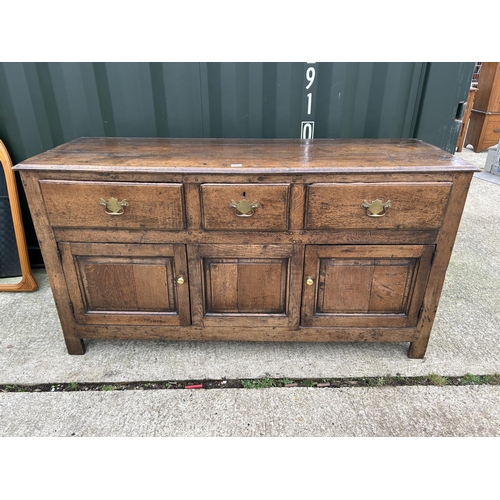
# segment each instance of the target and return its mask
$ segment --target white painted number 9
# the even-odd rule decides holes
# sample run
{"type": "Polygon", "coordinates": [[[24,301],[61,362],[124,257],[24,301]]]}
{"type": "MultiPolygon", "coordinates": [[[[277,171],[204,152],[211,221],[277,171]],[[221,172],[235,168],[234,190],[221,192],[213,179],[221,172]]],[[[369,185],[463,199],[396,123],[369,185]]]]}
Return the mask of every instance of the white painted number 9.
{"type": "Polygon", "coordinates": [[[307,90],[311,87],[314,82],[315,78],[315,68],[313,67],[309,67],[306,72],[306,78],[309,83],[307,84],[306,88],[307,90]]]}

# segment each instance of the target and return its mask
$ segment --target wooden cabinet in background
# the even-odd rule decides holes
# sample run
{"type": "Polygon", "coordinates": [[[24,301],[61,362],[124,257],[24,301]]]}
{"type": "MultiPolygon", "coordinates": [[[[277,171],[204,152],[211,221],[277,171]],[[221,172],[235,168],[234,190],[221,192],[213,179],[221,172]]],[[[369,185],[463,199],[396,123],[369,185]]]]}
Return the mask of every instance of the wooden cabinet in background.
{"type": "Polygon", "coordinates": [[[69,353],[84,354],[84,339],[161,339],[172,340],[410,342],[409,357],[419,358],[424,356],[471,177],[476,168],[433,146],[415,140],[375,139],[349,140],[169,139],[81,138],[27,160],[15,167],[21,174],[69,353]]]}
{"type": "Polygon", "coordinates": [[[478,88],[472,87],[469,90],[468,97],[466,102],[466,106],[460,127],[458,138],[457,137],[456,150],[457,152],[461,152],[463,148],[469,123],[475,96],[478,88]]]}
{"type": "Polygon", "coordinates": [[[464,144],[466,146],[470,143],[474,148],[474,152],[480,152],[496,144],[500,141],[500,63],[496,62],[482,62],[481,71],[478,82],[478,87],[476,93],[464,144]]]}

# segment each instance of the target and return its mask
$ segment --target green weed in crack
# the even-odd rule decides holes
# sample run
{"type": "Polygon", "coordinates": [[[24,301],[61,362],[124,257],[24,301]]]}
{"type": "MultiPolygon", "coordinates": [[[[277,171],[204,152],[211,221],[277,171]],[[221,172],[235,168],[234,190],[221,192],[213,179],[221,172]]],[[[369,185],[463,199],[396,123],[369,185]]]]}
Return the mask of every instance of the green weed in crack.
{"type": "Polygon", "coordinates": [[[433,385],[438,386],[442,386],[446,385],[448,381],[447,377],[441,376],[437,374],[433,373],[429,374],[427,378],[430,384],[433,385]]]}
{"type": "MultiPolygon", "coordinates": [[[[470,373],[460,376],[445,376],[432,373],[426,376],[405,377],[398,373],[394,376],[389,375],[374,377],[331,378],[297,378],[293,379],[288,377],[276,378],[267,377],[252,379],[243,379],[199,380],[191,383],[202,384],[204,390],[217,389],[254,389],[287,387],[308,388],[332,388],[380,387],[417,386],[435,386],[439,387],[452,386],[483,385],[500,385],[500,374],[486,375],[475,375],[470,373]]],[[[30,385],[14,384],[0,385],[0,393],[27,392],[72,392],[154,390],[177,390],[184,389],[188,380],[154,382],[148,381],[113,383],[90,383],[78,382],[30,385]]]]}

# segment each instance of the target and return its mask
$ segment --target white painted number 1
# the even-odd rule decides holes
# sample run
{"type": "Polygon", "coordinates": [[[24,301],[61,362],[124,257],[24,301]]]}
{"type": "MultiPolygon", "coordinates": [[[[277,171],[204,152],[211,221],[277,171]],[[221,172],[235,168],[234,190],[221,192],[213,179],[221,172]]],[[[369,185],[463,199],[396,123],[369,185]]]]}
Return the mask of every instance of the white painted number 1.
{"type": "Polygon", "coordinates": [[[310,115],[312,110],[312,93],[308,93],[307,96],[307,102],[308,100],[307,109],[307,114],[310,115]]]}

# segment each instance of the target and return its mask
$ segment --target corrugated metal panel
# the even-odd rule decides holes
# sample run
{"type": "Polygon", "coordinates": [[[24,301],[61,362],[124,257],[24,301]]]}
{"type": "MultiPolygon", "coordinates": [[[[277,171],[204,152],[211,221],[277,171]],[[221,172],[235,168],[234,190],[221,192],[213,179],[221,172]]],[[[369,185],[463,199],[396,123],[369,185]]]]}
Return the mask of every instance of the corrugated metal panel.
{"type": "Polygon", "coordinates": [[[419,91],[425,63],[314,63],[316,75],[313,85],[306,91],[306,63],[5,63],[0,65],[0,133],[16,162],[79,136],[245,137],[299,137],[301,120],[315,120],[315,137],[411,137],[415,111],[419,105],[419,91]],[[307,95],[312,92],[311,114],[307,115],[307,95]]]}
{"type": "Polygon", "coordinates": [[[204,110],[204,135],[208,137],[300,137],[300,125],[302,120],[315,120],[315,137],[408,137],[418,94],[423,63],[315,63],[316,77],[313,86],[306,90],[306,63],[209,63],[200,65],[204,110]],[[307,115],[307,93],[313,91],[312,115],[307,115]]]}
{"type": "Polygon", "coordinates": [[[420,77],[423,67],[422,63],[339,63],[337,64],[320,64],[318,68],[317,132],[316,137],[330,137],[355,138],[370,137],[397,138],[410,136],[410,127],[417,100],[420,77]]]}
{"type": "Polygon", "coordinates": [[[422,95],[416,115],[416,124],[414,132],[414,136],[426,142],[432,143],[449,152],[455,152],[458,135],[462,124],[462,116],[463,107],[458,107],[459,103],[466,103],[468,92],[471,86],[474,67],[474,63],[454,63],[429,63],[427,69],[422,90],[422,95]]]}
{"type": "MultiPolygon", "coordinates": [[[[453,152],[459,131],[454,116],[458,101],[466,99],[474,63],[351,62],[337,63],[40,63],[0,63],[0,135],[15,163],[80,136],[239,137],[300,138],[302,121],[314,121],[314,138],[398,138],[417,137],[453,152]],[[314,67],[315,81],[306,80],[306,69],[314,67]]],[[[20,194],[28,241],[33,247],[37,244],[22,189],[20,194]]]]}
{"type": "Polygon", "coordinates": [[[203,137],[199,63],[5,63],[0,65],[0,133],[16,162],[77,137],[86,136],[148,136],[203,137]]]}

